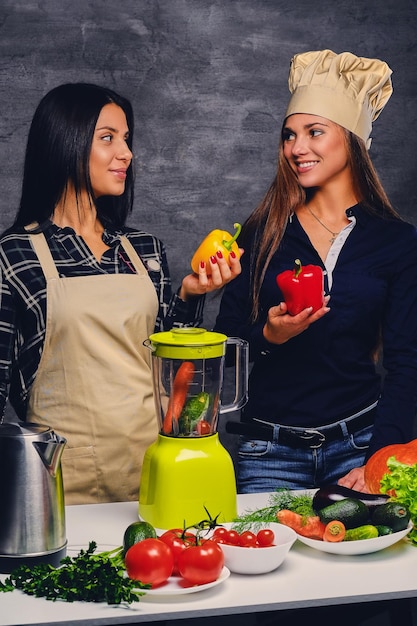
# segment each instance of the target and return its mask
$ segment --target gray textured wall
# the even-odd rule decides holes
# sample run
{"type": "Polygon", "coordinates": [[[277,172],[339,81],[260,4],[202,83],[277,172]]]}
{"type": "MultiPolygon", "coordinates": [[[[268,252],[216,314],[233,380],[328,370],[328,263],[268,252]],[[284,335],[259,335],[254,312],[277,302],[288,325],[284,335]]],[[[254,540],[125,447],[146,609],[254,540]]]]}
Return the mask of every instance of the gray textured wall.
{"type": "MultiPolygon", "coordinates": [[[[10,223],[17,208],[26,137],[33,112],[43,93],[63,82],[83,80],[104,84],[121,92],[132,100],[136,117],[135,145],[137,177],[135,210],[129,222],[161,237],[167,246],[174,284],[188,271],[190,257],[202,237],[213,228],[233,229],[233,222],[244,220],[260,199],[273,177],[280,126],[288,97],[287,79],[290,56],[306,50],[329,48],[337,52],[348,50],[359,55],[384,58],[393,69],[394,95],[375,126],[371,154],[392,201],[406,218],[417,222],[416,199],[417,89],[416,0],[316,0],[174,0],[27,0],[0,0],[0,230],[10,223]]],[[[215,299],[208,302],[206,321],[209,328],[213,322],[218,303],[215,299]]]]}

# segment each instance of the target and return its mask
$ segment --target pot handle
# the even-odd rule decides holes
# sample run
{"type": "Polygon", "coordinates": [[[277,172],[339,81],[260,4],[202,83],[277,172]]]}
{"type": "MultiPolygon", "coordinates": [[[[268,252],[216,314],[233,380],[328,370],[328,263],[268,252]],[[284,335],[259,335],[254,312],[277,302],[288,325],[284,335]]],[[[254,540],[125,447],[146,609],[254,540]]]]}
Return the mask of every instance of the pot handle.
{"type": "Polygon", "coordinates": [[[151,353],[155,352],[155,349],[151,342],[149,338],[146,338],[142,343],[143,346],[147,348],[151,351],[151,353]]]}
{"type": "Polygon", "coordinates": [[[248,402],[248,384],[249,362],[249,346],[248,342],[237,337],[228,337],[226,344],[235,346],[235,395],[233,401],[229,404],[220,407],[219,413],[224,414],[241,409],[248,402]]]}

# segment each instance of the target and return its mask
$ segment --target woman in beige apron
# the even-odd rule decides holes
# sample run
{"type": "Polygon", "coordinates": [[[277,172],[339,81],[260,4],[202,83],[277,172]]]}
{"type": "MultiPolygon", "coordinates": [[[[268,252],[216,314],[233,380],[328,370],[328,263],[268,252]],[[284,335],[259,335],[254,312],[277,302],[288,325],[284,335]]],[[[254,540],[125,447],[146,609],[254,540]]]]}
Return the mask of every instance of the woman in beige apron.
{"type": "Polygon", "coordinates": [[[131,275],[103,275],[67,278],[60,278],[43,234],[35,234],[31,238],[47,281],[47,322],[44,348],[35,381],[30,394],[27,419],[36,422],[44,422],[66,437],[68,442],[63,454],[62,463],[66,503],[135,500],[138,496],[141,463],[145,451],[157,434],[148,349],[143,346],[142,340],[153,332],[158,305],[155,290],[141,261],[126,237],[122,237],[122,244],[137,272],[131,275]]]}
{"type": "Polygon", "coordinates": [[[124,224],[133,204],[132,143],[133,114],[129,102],[111,90],[93,85],[80,83],[59,86],[48,93],[38,105],[29,134],[20,207],[14,224],[0,240],[1,309],[0,314],[0,410],[4,410],[10,386],[10,400],[20,418],[49,425],[67,440],[62,460],[66,504],[132,500],[138,499],[142,461],[145,450],[157,438],[157,426],[150,367],[150,352],[142,343],[155,331],[177,325],[196,325],[201,319],[195,305],[205,293],[221,287],[241,271],[238,259],[231,259],[231,268],[220,255],[210,262],[210,272],[202,265],[198,273],[185,276],[178,294],[172,295],[167,263],[161,242],[147,233],[126,228],[124,224]]]}

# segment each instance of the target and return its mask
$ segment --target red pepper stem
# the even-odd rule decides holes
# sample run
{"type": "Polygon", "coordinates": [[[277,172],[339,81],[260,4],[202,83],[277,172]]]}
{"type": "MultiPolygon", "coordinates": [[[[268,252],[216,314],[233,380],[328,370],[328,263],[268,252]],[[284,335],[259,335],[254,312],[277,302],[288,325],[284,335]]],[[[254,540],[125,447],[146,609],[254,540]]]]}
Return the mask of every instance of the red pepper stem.
{"type": "Polygon", "coordinates": [[[298,278],[302,271],[302,265],[300,260],[298,259],[297,258],[294,262],[294,274],[295,278],[298,278]]]}
{"type": "Polygon", "coordinates": [[[229,240],[224,240],[223,239],[222,244],[229,252],[232,250],[232,246],[238,237],[241,231],[241,226],[239,223],[235,223],[233,227],[237,230],[236,231],[233,237],[229,240]]]}

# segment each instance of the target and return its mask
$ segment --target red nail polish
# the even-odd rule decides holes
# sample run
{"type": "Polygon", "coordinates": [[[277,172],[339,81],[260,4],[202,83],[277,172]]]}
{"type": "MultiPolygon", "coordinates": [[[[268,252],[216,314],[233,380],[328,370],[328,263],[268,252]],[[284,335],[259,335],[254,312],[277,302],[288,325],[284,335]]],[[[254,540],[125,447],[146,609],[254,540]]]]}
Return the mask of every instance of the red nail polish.
{"type": "Polygon", "coordinates": [[[206,262],[202,261],[200,263],[200,268],[203,269],[205,268],[205,263],[206,262]]]}
{"type": "Polygon", "coordinates": [[[220,259],[223,258],[223,255],[221,251],[219,249],[216,254],[218,255],[216,256],[220,259]]]}
{"type": "Polygon", "coordinates": [[[215,256],[211,256],[210,259],[210,261],[214,264],[218,263],[217,262],[217,260],[215,256]]]}
{"type": "Polygon", "coordinates": [[[231,250],[230,255],[233,259],[236,258],[236,254],[233,250],[232,252],[231,250]]]}

